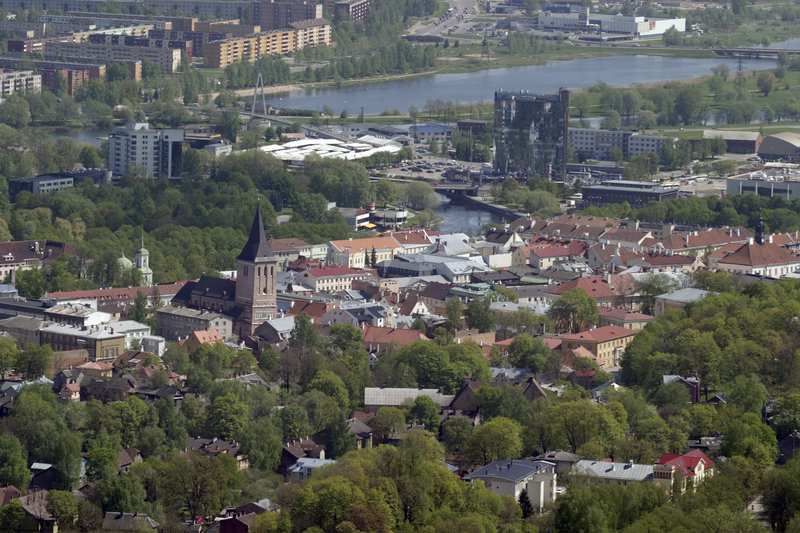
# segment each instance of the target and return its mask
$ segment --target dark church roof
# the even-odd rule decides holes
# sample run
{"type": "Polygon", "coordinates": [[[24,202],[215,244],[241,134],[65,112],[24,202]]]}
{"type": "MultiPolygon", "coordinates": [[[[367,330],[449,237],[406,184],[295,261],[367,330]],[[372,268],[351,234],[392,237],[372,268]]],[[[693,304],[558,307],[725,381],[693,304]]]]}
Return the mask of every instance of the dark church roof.
{"type": "Polygon", "coordinates": [[[223,300],[235,300],[235,281],[227,279],[214,277],[203,274],[197,281],[190,281],[185,284],[172,300],[173,303],[183,305],[190,305],[193,295],[200,297],[201,296],[223,300]]]}
{"type": "Polygon", "coordinates": [[[264,225],[260,206],[258,206],[255,215],[248,239],[237,259],[243,261],[254,261],[258,258],[269,257],[273,256],[273,252],[265,236],[264,225]]]}

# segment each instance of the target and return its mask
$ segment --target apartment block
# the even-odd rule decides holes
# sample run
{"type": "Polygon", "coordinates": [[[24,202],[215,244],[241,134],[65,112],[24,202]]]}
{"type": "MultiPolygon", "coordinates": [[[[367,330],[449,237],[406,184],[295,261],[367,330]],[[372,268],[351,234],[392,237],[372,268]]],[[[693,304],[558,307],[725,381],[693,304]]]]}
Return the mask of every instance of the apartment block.
{"type": "Polygon", "coordinates": [[[663,136],[639,133],[627,131],[584,128],[569,128],[568,136],[570,145],[578,156],[589,159],[612,160],[612,152],[616,147],[626,159],[649,153],[660,153],[664,145],[671,140],[663,136]]]}
{"type": "Polygon", "coordinates": [[[291,23],[289,27],[295,31],[295,37],[296,47],[298,50],[306,47],[319,46],[329,46],[331,43],[331,26],[326,20],[321,18],[317,19],[305,20],[291,23]]]}
{"type": "Polygon", "coordinates": [[[334,19],[338,21],[348,20],[357,23],[364,22],[369,14],[371,0],[342,0],[334,2],[333,9],[334,19]]]}
{"type": "MultiPolygon", "coordinates": [[[[79,58],[99,60],[106,62],[148,62],[160,66],[165,72],[172,73],[176,72],[181,62],[182,52],[181,48],[169,46],[172,42],[126,36],[106,35],[99,35],[91,41],[83,43],[65,42],[47,42],[45,46],[45,52],[48,56],[68,59],[79,58]]],[[[191,41],[188,46],[191,50],[191,41]]]]}
{"type": "Polygon", "coordinates": [[[0,69],[0,97],[5,97],[16,94],[21,94],[40,93],[42,85],[42,77],[33,71],[27,70],[22,71],[6,70],[0,69]]]}
{"type": "Polygon", "coordinates": [[[151,129],[147,123],[131,123],[126,126],[114,129],[109,136],[108,147],[108,165],[114,177],[125,176],[137,169],[142,169],[148,178],[172,178],[180,176],[182,156],[182,144],[184,140],[184,129],[151,129]]]}
{"type": "Polygon", "coordinates": [[[271,30],[289,27],[291,23],[305,20],[323,18],[323,5],[315,0],[263,0],[256,3],[256,10],[254,21],[259,24],[265,30],[271,30]]]}

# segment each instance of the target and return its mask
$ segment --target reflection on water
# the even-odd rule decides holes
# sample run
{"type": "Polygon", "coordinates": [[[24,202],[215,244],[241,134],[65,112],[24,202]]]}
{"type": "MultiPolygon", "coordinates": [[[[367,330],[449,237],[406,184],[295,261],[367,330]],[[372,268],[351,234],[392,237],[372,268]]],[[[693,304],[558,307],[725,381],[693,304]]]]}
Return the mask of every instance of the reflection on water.
{"type": "MultiPolygon", "coordinates": [[[[739,61],[728,58],[689,58],[627,55],[548,62],[544,64],[453,74],[444,74],[343,87],[293,91],[289,94],[275,95],[269,98],[272,105],[279,107],[311,109],[320,110],[327,105],[337,113],[346,109],[352,116],[362,109],[367,113],[379,113],[387,109],[405,111],[413,105],[422,110],[428,101],[437,99],[463,103],[489,101],[496,89],[515,90],[527,90],[533,93],[552,93],[563,87],[573,89],[586,88],[598,82],[619,86],[675,80],[685,80],[710,74],[712,67],[725,64],[734,72],[739,61]]],[[[766,69],[775,66],[773,61],[746,60],[742,62],[745,69],[766,69]]]]}
{"type": "Polygon", "coordinates": [[[472,236],[480,234],[482,229],[485,225],[503,222],[500,217],[488,212],[475,209],[475,208],[463,205],[451,203],[449,199],[445,197],[441,197],[442,202],[434,211],[437,216],[443,220],[438,229],[443,233],[453,233],[458,232],[465,233],[472,236]]]}

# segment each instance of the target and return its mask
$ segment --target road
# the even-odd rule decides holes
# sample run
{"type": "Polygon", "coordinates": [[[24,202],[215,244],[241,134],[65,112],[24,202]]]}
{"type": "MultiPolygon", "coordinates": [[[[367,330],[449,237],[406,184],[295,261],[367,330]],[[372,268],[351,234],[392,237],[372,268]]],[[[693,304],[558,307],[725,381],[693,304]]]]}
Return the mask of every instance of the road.
{"type": "Polygon", "coordinates": [[[433,18],[417,23],[409,29],[409,34],[421,36],[446,36],[449,30],[455,30],[465,19],[477,13],[477,5],[476,0],[448,0],[449,6],[452,10],[437,18],[433,18]]]}

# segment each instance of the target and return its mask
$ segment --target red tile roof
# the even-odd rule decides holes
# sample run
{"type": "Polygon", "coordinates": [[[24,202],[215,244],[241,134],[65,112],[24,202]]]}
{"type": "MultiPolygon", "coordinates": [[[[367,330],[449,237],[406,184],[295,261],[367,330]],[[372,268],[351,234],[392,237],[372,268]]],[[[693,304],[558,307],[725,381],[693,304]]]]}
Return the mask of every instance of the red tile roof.
{"type": "Polygon", "coordinates": [[[328,266],[327,267],[311,268],[307,270],[308,275],[315,278],[332,277],[363,275],[368,274],[368,272],[362,269],[358,269],[346,267],[328,266]]]}
{"type": "Polygon", "coordinates": [[[413,230],[401,231],[390,233],[401,245],[421,245],[432,244],[432,242],[427,231],[423,229],[424,230],[413,230]]]}
{"type": "Polygon", "coordinates": [[[697,464],[703,461],[705,471],[714,467],[714,463],[703,451],[694,449],[683,455],[678,455],[670,453],[666,453],[661,456],[656,464],[667,465],[673,465],[679,468],[682,472],[684,476],[690,477],[694,477],[697,464]]]}
{"type": "Polygon", "coordinates": [[[322,302],[311,302],[295,301],[293,306],[288,310],[288,314],[296,316],[301,314],[315,319],[320,318],[327,312],[328,308],[326,304],[322,302]]]}
{"type": "Polygon", "coordinates": [[[549,291],[553,294],[560,295],[569,290],[576,289],[580,289],[587,293],[591,298],[610,298],[614,296],[613,290],[603,278],[595,276],[591,277],[580,278],[562,283],[554,287],[549,291]]]}
{"type": "Polygon", "coordinates": [[[753,233],[748,230],[739,228],[720,229],[716,227],[702,231],[674,233],[665,236],[660,240],[665,249],[678,250],[684,250],[698,248],[718,247],[728,243],[735,242],[745,243],[753,233]]]}
{"type": "Polygon", "coordinates": [[[156,285],[152,287],[105,288],[90,290],[64,291],[59,291],[47,293],[46,297],[58,300],[84,299],[113,300],[134,300],[139,291],[147,295],[151,295],[157,291],[161,297],[174,296],[188,281],[179,281],[174,283],[156,285]]]}
{"type": "Polygon", "coordinates": [[[629,321],[650,321],[654,319],[653,316],[637,312],[631,312],[624,309],[616,308],[604,309],[599,311],[600,316],[604,317],[629,321]]]}
{"type": "Polygon", "coordinates": [[[636,335],[636,331],[618,326],[604,326],[593,329],[584,331],[574,334],[565,334],[560,337],[564,340],[582,341],[599,342],[607,342],[612,340],[619,339],[636,335]]]}
{"type": "Polygon", "coordinates": [[[424,341],[431,340],[418,330],[412,329],[399,329],[386,327],[368,326],[363,329],[363,339],[366,344],[391,344],[399,346],[406,346],[418,341],[424,341]]]}
{"type": "Polygon", "coordinates": [[[725,256],[718,261],[719,264],[727,264],[740,265],[754,267],[796,264],[800,263],[800,257],[793,254],[787,249],[777,245],[768,243],[762,244],[748,244],[743,245],[736,251],[725,256]]]}
{"type": "Polygon", "coordinates": [[[643,258],[646,263],[653,266],[684,265],[690,265],[697,261],[695,257],[689,255],[671,254],[673,255],[655,254],[646,254],[643,258]]]}
{"type": "Polygon", "coordinates": [[[571,241],[566,244],[536,244],[530,247],[531,253],[541,258],[560,257],[571,257],[582,256],[586,250],[586,246],[584,242],[578,241],[571,241]]]}
{"type": "Polygon", "coordinates": [[[196,331],[192,332],[191,336],[195,339],[194,340],[200,344],[209,344],[223,341],[217,330],[198,330],[196,331]]]}
{"type": "Polygon", "coordinates": [[[352,253],[371,251],[373,248],[377,250],[388,249],[393,249],[400,248],[400,244],[393,236],[385,236],[383,237],[372,237],[348,240],[338,240],[330,241],[330,244],[340,251],[348,250],[352,253]]]}

